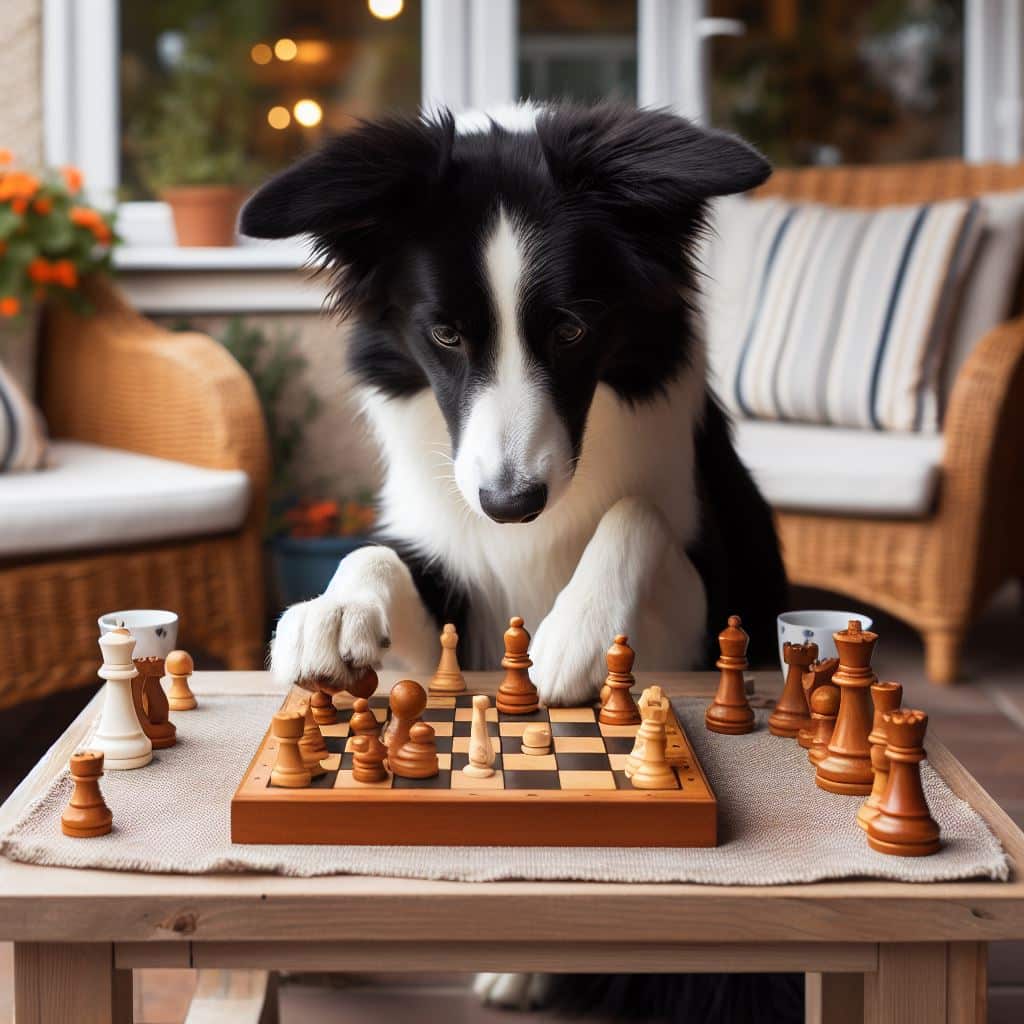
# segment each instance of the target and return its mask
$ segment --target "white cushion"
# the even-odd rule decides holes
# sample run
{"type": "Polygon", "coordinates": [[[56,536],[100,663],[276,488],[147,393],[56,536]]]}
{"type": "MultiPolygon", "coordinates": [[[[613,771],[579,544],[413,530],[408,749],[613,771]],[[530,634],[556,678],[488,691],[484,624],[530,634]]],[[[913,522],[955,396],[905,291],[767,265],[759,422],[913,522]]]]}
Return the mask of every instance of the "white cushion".
{"type": "Polygon", "coordinates": [[[771,505],[780,509],[859,516],[922,518],[931,512],[941,473],[944,440],[941,435],[871,431],[760,421],[740,421],[734,426],[737,451],[771,505]]]}
{"type": "Polygon", "coordinates": [[[218,533],[238,528],[245,518],[250,498],[249,479],[241,470],[215,470],[78,442],[56,441],[51,444],[48,468],[34,473],[0,476],[0,557],[23,556],[83,549],[116,548],[138,543],[218,533]]]}

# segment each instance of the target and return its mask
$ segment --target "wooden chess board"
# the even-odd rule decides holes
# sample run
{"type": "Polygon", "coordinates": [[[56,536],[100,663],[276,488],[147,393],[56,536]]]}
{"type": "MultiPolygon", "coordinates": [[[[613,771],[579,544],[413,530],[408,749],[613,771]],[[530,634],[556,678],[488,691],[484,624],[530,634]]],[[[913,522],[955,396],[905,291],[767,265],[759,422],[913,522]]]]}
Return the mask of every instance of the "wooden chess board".
{"type": "MultiPolygon", "coordinates": [[[[597,706],[543,709],[532,714],[513,716],[488,709],[488,726],[497,754],[494,776],[484,780],[467,777],[461,770],[468,760],[472,694],[453,696],[430,695],[423,717],[435,729],[441,773],[435,778],[417,780],[392,777],[373,785],[352,780],[351,753],[346,750],[352,703],[346,694],[337,698],[338,722],[320,727],[331,755],[321,763],[328,770],[305,789],[271,788],[269,778],[278,743],[268,729],[231,802],[231,835],[235,843],[284,844],[704,847],[717,845],[717,802],[674,712],[669,715],[667,755],[678,780],[677,790],[635,790],[622,770],[639,726],[607,726],[597,722],[597,706]],[[535,722],[549,722],[553,738],[553,752],[545,756],[523,755],[519,746],[525,726],[535,722]]],[[[297,711],[309,695],[295,689],[287,697],[282,708],[297,711]]],[[[387,696],[376,696],[369,703],[382,723],[388,716],[387,696]]]]}

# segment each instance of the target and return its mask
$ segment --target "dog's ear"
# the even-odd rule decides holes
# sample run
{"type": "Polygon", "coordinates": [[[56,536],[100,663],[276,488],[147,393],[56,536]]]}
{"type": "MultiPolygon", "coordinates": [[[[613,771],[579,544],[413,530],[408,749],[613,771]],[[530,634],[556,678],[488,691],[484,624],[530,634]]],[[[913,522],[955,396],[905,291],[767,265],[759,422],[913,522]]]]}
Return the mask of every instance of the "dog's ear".
{"type": "Polygon", "coordinates": [[[568,107],[556,108],[538,117],[537,130],[548,166],[556,182],[568,191],[587,191],[615,204],[630,204],[669,216],[713,197],[746,191],[765,181],[772,171],[767,160],[742,140],[722,132],[705,129],[675,115],[660,110],[634,110],[609,104],[586,109],[568,107]]]}

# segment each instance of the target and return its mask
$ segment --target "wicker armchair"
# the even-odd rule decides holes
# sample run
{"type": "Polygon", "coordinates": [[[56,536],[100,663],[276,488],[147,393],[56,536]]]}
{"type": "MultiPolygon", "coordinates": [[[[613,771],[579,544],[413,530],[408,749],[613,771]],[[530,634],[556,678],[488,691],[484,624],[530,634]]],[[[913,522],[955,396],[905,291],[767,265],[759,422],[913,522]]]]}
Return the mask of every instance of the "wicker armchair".
{"type": "Polygon", "coordinates": [[[0,707],[96,680],[98,614],[120,607],[168,607],[181,618],[180,643],[222,657],[232,669],[260,667],[263,660],[264,598],[261,542],[269,462],[262,410],[248,376],[219,344],[199,333],[170,333],[135,313],[111,286],[97,283],[91,291],[96,312],[83,318],[63,310],[49,310],[42,330],[41,400],[52,435],[213,468],[241,469],[248,475],[253,495],[245,523],[234,533],[142,545],[121,550],[86,551],[19,562],[0,561],[0,645],[8,669],[0,681],[0,707]]]}
{"type": "MultiPolygon", "coordinates": [[[[1005,580],[1024,579],[1024,533],[1019,524],[1024,495],[1024,323],[1019,298],[1016,316],[981,339],[956,377],[944,423],[944,461],[937,504],[930,518],[918,521],[884,520],[779,512],[777,517],[788,574],[794,582],[838,591],[881,607],[915,627],[924,637],[927,676],[935,683],[950,684],[958,677],[961,648],[970,622],[1005,580]]],[[[786,170],[777,172],[760,193],[799,200],[864,207],[945,199],[1024,187],[1024,165],[969,165],[952,160],[899,166],[786,170]]]]}

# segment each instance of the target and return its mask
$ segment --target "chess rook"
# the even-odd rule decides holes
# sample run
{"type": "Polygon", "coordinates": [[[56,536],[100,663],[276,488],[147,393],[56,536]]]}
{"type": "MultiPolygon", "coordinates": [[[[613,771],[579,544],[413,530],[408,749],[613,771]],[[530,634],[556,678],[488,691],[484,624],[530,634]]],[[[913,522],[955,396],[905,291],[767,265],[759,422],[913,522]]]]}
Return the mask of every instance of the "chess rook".
{"type": "Polygon", "coordinates": [[[427,704],[427,693],[421,685],[413,680],[405,679],[400,681],[392,688],[389,699],[391,714],[387,729],[382,739],[388,750],[389,767],[394,771],[393,767],[390,763],[391,759],[408,740],[412,726],[419,720],[427,704]]]}
{"type": "Polygon", "coordinates": [[[304,727],[302,736],[299,742],[299,750],[305,767],[310,773],[311,777],[320,777],[325,771],[320,762],[329,756],[329,752],[319,727],[316,723],[310,703],[306,702],[303,714],[304,727]]]}
{"type": "Polygon", "coordinates": [[[670,704],[665,697],[658,699],[650,698],[644,703],[638,739],[642,739],[638,762],[629,778],[634,788],[652,790],[675,789],[678,785],[674,771],[668,763],[666,755],[667,738],[666,731],[666,722],[670,704]]]}
{"type": "Polygon", "coordinates": [[[630,691],[635,682],[632,672],[635,656],[633,649],[628,644],[628,637],[624,634],[618,634],[606,655],[606,663],[608,672],[602,692],[605,696],[598,717],[600,724],[623,726],[639,723],[642,718],[630,691]]]}
{"type": "MultiPolygon", "coordinates": [[[[634,740],[634,745],[631,751],[627,756],[624,763],[624,773],[627,779],[631,778],[642,758],[643,748],[643,738],[639,729],[634,740]]],[[[659,686],[653,686],[643,690],[637,704],[642,718],[649,703],[659,703],[663,698],[663,692],[659,686]]]]}
{"type": "Polygon", "coordinates": [[[458,634],[454,625],[448,622],[443,628],[440,638],[441,652],[437,669],[429,685],[429,693],[456,694],[466,691],[466,685],[457,657],[458,634]]]}
{"type": "Polygon", "coordinates": [[[863,630],[859,620],[851,620],[847,629],[833,633],[839,654],[839,666],[832,679],[840,691],[840,705],[826,757],[817,764],[816,783],[821,788],[837,794],[866,796],[871,792],[874,776],[871,764],[869,736],[872,724],[872,713],[869,693],[871,685],[878,680],[869,666],[878,634],[863,630]]]}
{"type": "Polygon", "coordinates": [[[434,728],[426,722],[418,721],[411,726],[408,739],[402,744],[394,754],[389,754],[388,765],[393,774],[401,778],[412,779],[431,778],[439,774],[439,761],[437,752],[434,728]]]}
{"type": "Polygon", "coordinates": [[[541,756],[550,754],[552,742],[552,734],[549,726],[538,723],[529,725],[525,728],[522,737],[521,750],[524,755],[541,756]]]}
{"type": "Polygon", "coordinates": [[[160,682],[165,670],[164,658],[151,656],[134,660],[140,675],[132,682],[132,691],[138,719],[143,730],[150,739],[154,749],[164,749],[173,746],[176,741],[176,728],[169,720],[169,703],[160,682]]]}
{"type": "MultiPolygon", "coordinates": [[[[821,686],[830,683],[838,664],[838,659],[832,658],[813,662],[802,676],[802,683],[805,698],[809,712],[812,693],[821,686]]],[[[811,715],[807,725],[801,727],[797,734],[797,742],[803,748],[808,750],[812,747],[816,726],[811,715]]]]}
{"type": "Polygon", "coordinates": [[[509,629],[504,634],[505,654],[500,665],[507,671],[497,693],[496,705],[499,712],[512,715],[531,714],[539,709],[538,691],[530,679],[528,670],[533,663],[527,654],[531,636],[523,627],[523,619],[517,616],[510,619],[509,629]]]}
{"type": "Polygon", "coordinates": [[[328,725],[335,724],[337,720],[337,715],[332,696],[324,690],[317,689],[310,700],[315,720],[318,725],[328,725]]]}
{"type": "Polygon", "coordinates": [[[169,653],[165,660],[165,670],[170,680],[170,684],[167,697],[170,710],[177,712],[192,710],[197,707],[197,701],[189,686],[189,680],[194,670],[193,659],[185,650],[176,650],[169,653]]]}
{"type": "Polygon", "coordinates": [[[783,646],[783,659],[787,666],[784,688],[768,721],[770,732],[774,735],[786,738],[796,738],[801,728],[810,728],[810,717],[802,682],[803,674],[818,657],[818,648],[815,643],[797,644],[786,642],[783,646]]]}
{"type": "Polygon", "coordinates": [[[755,716],[749,705],[745,690],[744,672],[749,667],[746,655],[750,637],[742,628],[740,616],[729,616],[727,627],[719,635],[720,656],[715,665],[721,671],[716,696],[705,712],[705,725],[708,730],[727,735],[737,735],[749,733],[755,728],[755,716]]]}
{"type": "Polygon", "coordinates": [[[468,764],[462,768],[465,775],[477,778],[488,778],[496,774],[493,765],[497,755],[488,732],[486,717],[490,702],[486,695],[478,694],[473,697],[471,732],[468,753],[468,764]]]}
{"type": "Polygon", "coordinates": [[[839,706],[839,688],[829,682],[815,689],[810,698],[812,724],[814,728],[812,744],[808,751],[808,760],[815,768],[827,755],[829,742],[831,738],[839,706]]]}
{"type": "Polygon", "coordinates": [[[64,835],[76,838],[90,838],[110,833],[112,826],[112,813],[105,803],[98,782],[103,773],[104,754],[98,751],[81,751],[71,755],[69,769],[74,787],[69,803],[61,818],[61,829],[64,835]]]}
{"type": "Polygon", "coordinates": [[[304,764],[299,748],[299,742],[304,730],[304,714],[297,711],[281,711],[274,714],[271,727],[273,736],[277,739],[278,745],[276,758],[270,777],[270,785],[285,788],[301,788],[309,786],[311,779],[311,774],[304,764]]]}
{"type": "Polygon", "coordinates": [[[866,831],[869,822],[876,814],[887,784],[889,765],[886,755],[887,740],[886,725],[883,718],[884,714],[898,709],[902,700],[902,686],[893,682],[879,682],[871,686],[871,694],[873,706],[873,722],[869,740],[871,751],[870,757],[874,775],[871,793],[859,809],[857,815],[858,825],[866,831]]]}
{"type": "Polygon", "coordinates": [[[924,712],[915,710],[885,712],[882,717],[888,740],[886,755],[889,761],[889,775],[887,784],[876,813],[868,822],[867,833],[870,847],[880,853],[904,856],[926,856],[938,851],[941,844],[939,827],[931,816],[921,782],[920,763],[926,755],[923,745],[928,719],[924,712]]]}
{"type": "Polygon", "coordinates": [[[103,663],[98,673],[106,682],[101,720],[90,745],[105,755],[105,765],[108,770],[125,770],[144,766],[152,760],[152,742],[142,729],[136,710],[132,692],[132,684],[139,674],[132,659],[135,641],[127,630],[113,630],[98,640],[103,654],[103,663]]]}

